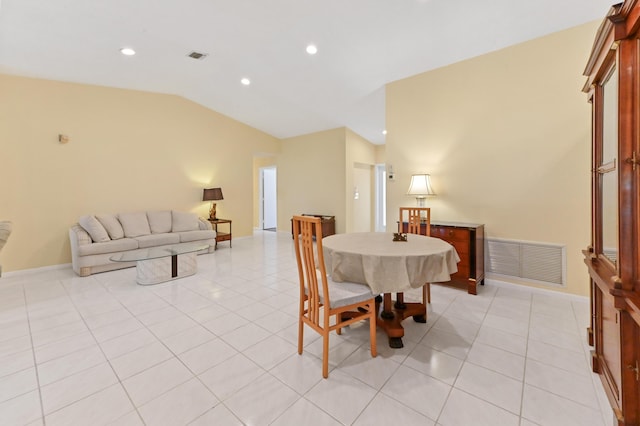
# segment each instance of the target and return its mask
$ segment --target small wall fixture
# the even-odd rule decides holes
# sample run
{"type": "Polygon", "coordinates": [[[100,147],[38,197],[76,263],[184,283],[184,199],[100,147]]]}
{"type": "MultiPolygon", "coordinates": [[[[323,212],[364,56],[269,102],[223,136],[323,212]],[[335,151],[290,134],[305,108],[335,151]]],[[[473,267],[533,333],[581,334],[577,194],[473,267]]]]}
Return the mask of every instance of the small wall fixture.
{"type": "Polygon", "coordinates": [[[208,189],[204,189],[203,194],[203,201],[212,201],[210,209],[210,215],[209,219],[213,220],[217,220],[216,213],[216,203],[214,201],[223,200],[223,196],[221,188],[212,188],[208,189]]]}
{"type": "Polygon", "coordinates": [[[424,207],[426,197],[436,195],[431,186],[430,178],[430,174],[416,174],[411,176],[411,182],[408,190],[406,195],[412,195],[416,197],[417,203],[419,207],[424,207]]]}

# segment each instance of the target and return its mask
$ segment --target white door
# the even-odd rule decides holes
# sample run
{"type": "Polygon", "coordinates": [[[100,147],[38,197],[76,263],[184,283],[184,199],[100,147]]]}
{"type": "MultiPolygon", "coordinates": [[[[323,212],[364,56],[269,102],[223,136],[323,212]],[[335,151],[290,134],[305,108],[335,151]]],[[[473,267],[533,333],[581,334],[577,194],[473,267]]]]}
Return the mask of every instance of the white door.
{"type": "Polygon", "coordinates": [[[269,229],[276,228],[277,224],[277,198],[276,167],[261,168],[262,174],[262,229],[269,229]]]}
{"type": "Polygon", "coordinates": [[[386,228],[386,168],[384,164],[377,164],[375,167],[375,230],[378,232],[384,232],[386,228]]]}

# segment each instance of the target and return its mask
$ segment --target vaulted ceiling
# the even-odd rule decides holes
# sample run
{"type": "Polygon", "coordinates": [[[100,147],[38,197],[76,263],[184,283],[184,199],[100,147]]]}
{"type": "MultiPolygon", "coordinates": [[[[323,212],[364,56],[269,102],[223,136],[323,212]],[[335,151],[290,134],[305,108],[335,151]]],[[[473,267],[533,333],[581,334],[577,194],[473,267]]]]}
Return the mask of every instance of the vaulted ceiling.
{"type": "Polygon", "coordinates": [[[345,126],[374,143],[384,143],[384,87],[386,83],[604,17],[613,0],[546,0],[524,1],[501,0],[96,0],[0,0],[0,73],[179,95],[280,138],[345,126]],[[125,46],[136,50],[135,56],[123,56],[119,50],[125,46]],[[208,54],[200,60],[187,57],[193,51],[208,54]],[[308,54],[305,49],[311,43],[319,49],[315,55],[308,54]],[[242,85],[241,78],[249,78],[250,85],[242,85]]]}

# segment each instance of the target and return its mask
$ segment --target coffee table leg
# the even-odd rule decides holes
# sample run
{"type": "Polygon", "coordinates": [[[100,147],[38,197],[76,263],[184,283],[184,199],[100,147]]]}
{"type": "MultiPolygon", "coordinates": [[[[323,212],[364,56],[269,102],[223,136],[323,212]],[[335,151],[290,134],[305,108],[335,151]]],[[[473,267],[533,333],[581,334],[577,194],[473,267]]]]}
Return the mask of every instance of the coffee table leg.
{"type": "Polygon", "coordinates": [[[136,262],[137,276],[136,282],[140,285],[151,285],[176,279],[181,278],[195,274],[197,270],[197,254],[195,252],[178,255],[171,255],[166,257],[143,260],[136,262]],[[177,259],[180,255],[180,260],[177,259]]]}
{"type": "Polygon", "coordinates": [[[177,277],[178,271],[178,262],[177,255],[172,255],[171,258],[171,277],[173,278],[177,277]]]}

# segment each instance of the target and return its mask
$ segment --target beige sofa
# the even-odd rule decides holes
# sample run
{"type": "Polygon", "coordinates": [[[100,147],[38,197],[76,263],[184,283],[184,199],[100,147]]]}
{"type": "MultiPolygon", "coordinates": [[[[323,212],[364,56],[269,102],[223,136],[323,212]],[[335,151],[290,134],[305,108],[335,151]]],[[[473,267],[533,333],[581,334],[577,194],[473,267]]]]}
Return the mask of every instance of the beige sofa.
{"type": "Polygon", "coordinates": [[[166,210],[142,212],[83,216],[69,229],[73,269],[79,276],[86,276],[96,273],[135,266],[135,262],[114,262],[108,259],[116,253],[144,248],[173,245],[182,243],[199,242],[210,245],[209,250],[202,250],[199,254],[215,251],[216,234],[209,222],[192,213],[166,210]]]}

